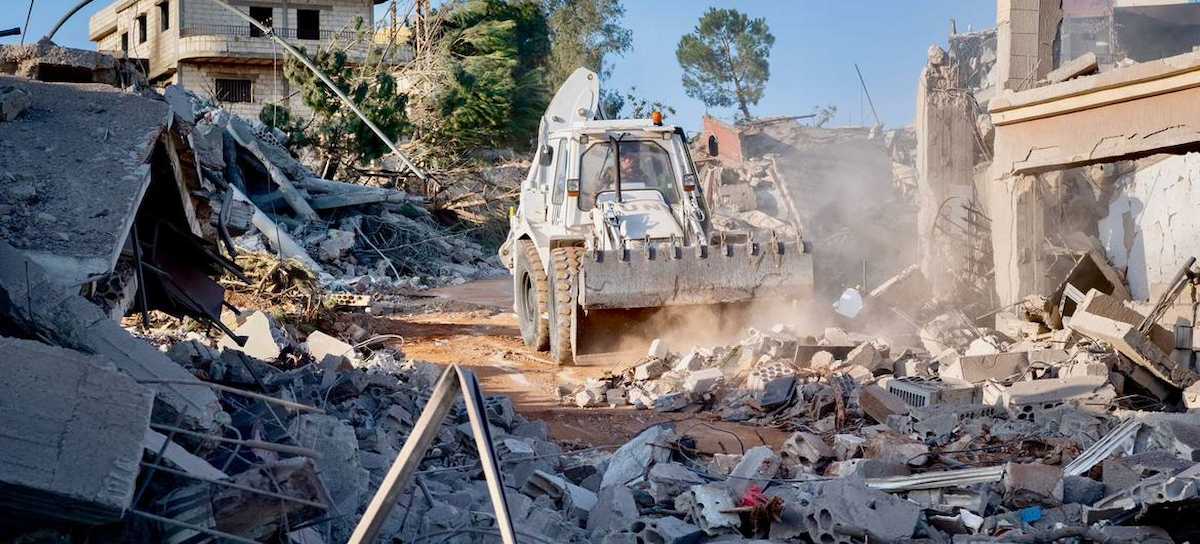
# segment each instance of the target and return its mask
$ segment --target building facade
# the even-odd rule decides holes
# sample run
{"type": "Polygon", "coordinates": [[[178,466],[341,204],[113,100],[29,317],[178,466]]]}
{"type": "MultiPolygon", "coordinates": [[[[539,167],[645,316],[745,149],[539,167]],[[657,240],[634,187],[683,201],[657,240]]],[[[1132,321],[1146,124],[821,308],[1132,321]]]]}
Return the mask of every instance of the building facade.
{"type": "MultiPolygon", "coordinates": [[[[100,51],[116,56],[143,60],[151,82],[157,85],[175,84],[220,103],[226,109],[239,115],[255,117],[266,103],[282,104],[305,116],[309,113],[284,76],[286,52],[251,24],[211,0],[117,0],[90,18],[89,36],[100,51]]],[[[332,45],[347,49],[351,62],[365,58],[373,33],[373,6],[382,0],[230,0],[231,4],[258,20],[293,45],[311,52],[332,45]],[[362,40],[356,29],[360,17],[366,31],[362,40]]]]}

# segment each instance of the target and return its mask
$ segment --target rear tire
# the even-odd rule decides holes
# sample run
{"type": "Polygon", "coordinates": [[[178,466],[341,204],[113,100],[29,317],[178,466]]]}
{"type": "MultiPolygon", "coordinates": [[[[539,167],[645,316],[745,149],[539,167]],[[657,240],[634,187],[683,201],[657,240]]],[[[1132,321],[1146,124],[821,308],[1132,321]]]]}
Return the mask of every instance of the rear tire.
{"type": "Polygon", "coordinates": [[[560,365],[568,365],[574,362],[573,336],[576,332],[577,302],[577,279],[583,247],[567,247],[551,250],[550,304],[549,321],[551,358],[560,365]]]}
{"type": "Polygon", "coordinates": [[[548,350],[550,341],[548,313],[549,303],[549,282],[534,244],[528,240],[519,240],[515,251],[514,274],[514,297],[518,320],[523,340],[528,347],[541,351],[548,350]]]}

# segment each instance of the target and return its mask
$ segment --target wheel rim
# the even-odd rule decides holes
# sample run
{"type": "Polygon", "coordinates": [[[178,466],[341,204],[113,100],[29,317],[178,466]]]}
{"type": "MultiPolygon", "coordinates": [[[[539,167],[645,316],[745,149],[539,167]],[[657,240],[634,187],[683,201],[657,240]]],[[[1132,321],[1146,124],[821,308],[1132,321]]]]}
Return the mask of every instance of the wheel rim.
{"type": "Polygon", "coordinates": [[[533,285],[529,275],[525,274],[523,280],[523,304],[524,314],[523,318],[526,323],[536,323],[537,316],[536,313],[536,303],[533,285]]]}

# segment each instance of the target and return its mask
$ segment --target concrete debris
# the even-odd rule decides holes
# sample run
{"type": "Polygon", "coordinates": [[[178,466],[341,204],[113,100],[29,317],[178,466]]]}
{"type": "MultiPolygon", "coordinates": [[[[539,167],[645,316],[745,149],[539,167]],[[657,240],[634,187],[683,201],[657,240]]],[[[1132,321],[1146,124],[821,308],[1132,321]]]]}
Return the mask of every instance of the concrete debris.
{"type": "MultiPolygon", "coordinates": [[[[709,220],[740,243],[803,237],[816,248],[814,306],[793,323],[760,322],[729,342],[665,336],[609,372],[563,372],[559,400],[571,413],[635,418],[640,433],[620,445],[559,441],[560,426],[525,419],[506,396],[482,398],[510,517],[523,541],[623,543],[780,542],[1196,542],[1190,516],[1200,504],[1200,381],[1194,309],[1178,297],[1200,282],[1190,260],[1171,282],[1181,253],[1197,250],[1187,209],[1195,139],[1186,80],[1200,68],[1197,53],[1136,64],[1134,53],[1077,41],[1160,20],[1155,6],[1117,6],[1090,17],[1064,17],[1054,1],[1029,9],[1001,4],[999,29],[951,35],[948,51],[934,46],[919,80],[917,118],[912,129],[808,127],[791,118],[756,119],[733,127],[708,118],[693,153],[709,220]],[[1025,149],[1049,136],[1030,127],[1098,116],[1117,106],[1139,135],[1105,134],[1025,149]],[[1138,128],[1162,119],[1138,114],[1132,83],[1163,87],[1139,99],[1165,101],[1178,126],[1138,128]],[[1122,24],[1088,33],[1077,26],[1120,15],[1122,24]],[[897,246],[895,233],[912,231],[912,244],[897,246]]],[[[1,48],[0,85],[0,351],[6,354],[0,400],[0,540],[195,542],[234,537],[270,542],[345,542],[418,425],[443,368],[407,357],[397,323],[377,314],[406,310],[424,289],[489,277],[500,269],[497,257],[440,222],[469,196],[433,188],[430,202],[401,188],[419,185],[386,169],[362,175],[371,186],[325,179],[283,145],[281,131],[238,116],[180,86],[150,89],[136,61],[42,44],[1,48]]],[[[497,529],[466,409],[451,407],[377,540],[490,543],[497,529]]],[[[515,349],[489,354],[507,370],[515,349]]]]}
{"type": "Polygon", "coordinates": [[[9,86],[0,86],[0,121],[11,121],[16,119],[28,109],[31,102],[30,95],[27,91],[9,86]]]}
{"type": "Polygon", "coordinates": [[[691,520],[707,534],[711,536],[722,534],[731,534],[740,528],[741,522],[738,516],[732,512],[736,505],[729,489],[718,484],[709,484],[705,485],[694,485],[684,492],[677,495],[673,502],[675,510],[685,513],[687,519],[691,520]]]}
{"type": "Polygon", "coordinates": [[[0,416],[0,480],[0,511],[6,512],[4,518],[29,517],[60,523],[101,524],[120,520],[132,503],[142,455],[142,442],[149,425],[153,391],[121,373],[102,355],[89,355],[28,340],[0,337],[0,352],[4,352],[7,377],[0,381],[0,397],[3,407],[0,416]]]}

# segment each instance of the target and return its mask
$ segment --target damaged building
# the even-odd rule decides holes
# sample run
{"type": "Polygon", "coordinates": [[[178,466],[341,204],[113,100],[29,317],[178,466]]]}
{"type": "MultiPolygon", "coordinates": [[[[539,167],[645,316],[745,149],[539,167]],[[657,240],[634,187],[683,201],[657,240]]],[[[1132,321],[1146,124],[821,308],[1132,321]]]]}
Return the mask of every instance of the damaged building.
{"type": "MultiPolygon", "coordinates": [[[[99,51],[120,59],[131,59],[142,66],[149,81],[156,86],[179,85],[221,104],[231,112],[255,119],[265,104],[281,104],[306,116],[312,113],[292,89],[282,67],[287,57],[264,32],[209,0],[125,0],[112,2],[90,18],[89,37],[99,51]]],[[[346,52],[351,63],[364,61],[374,38],[372,31],[360,36],[357,29],[373,29],[374,6],[384,0],[333,0],[320,3],[266,1],[248,7],[248,15],[294,45],[314,51],[335,47],[346,52]]]]}
{"type": "Polygon", "coordinates": [[[694,151],[708,208],[713,211],[713,222],[728,235],[766,240],[774,236],[787,239],[802,233],[814,254],[815,287],[821,298],[833,298],[845,288],[879,285],[915,260],[915,246],[896,242],[894,229],[911,229],[915,219],[912,134],[910,130],[863,127],[825,128],[805,125],[803,118],[762,119],[732,127],[712,117],[704,117],[704,129],[695,142],[694,151]],[[876,195],[869,202],[857,197],[864,194],[876,195]]]}

